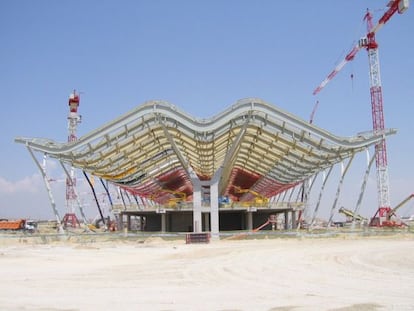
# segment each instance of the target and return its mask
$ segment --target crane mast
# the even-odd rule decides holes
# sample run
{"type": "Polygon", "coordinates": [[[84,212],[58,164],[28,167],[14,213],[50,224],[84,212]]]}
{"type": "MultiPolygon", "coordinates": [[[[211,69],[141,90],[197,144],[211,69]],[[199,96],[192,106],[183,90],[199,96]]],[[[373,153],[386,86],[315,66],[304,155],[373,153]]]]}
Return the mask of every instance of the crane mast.
{"type": "MultiPolygon", "coordinates": [[[[74,213],[77,202],[77,197],[75,189],[76,187],[76,179],[74,167],[72,166],[70,170],[70,178],[69,175],[66,179],[66,207],[68,211],[63,218],[62,222],[65,228],[66,226],[76,227],[79,223],[75,213],[74,213]]],[[[77,126],[81,121],[81,117],[78,113],[78,109],[80,100],[79,94],[78,95],[75,91],[69,96],[69,100],[68,104],[69,108],[68,121],[68,143],[75,142],[77,139],[77,126]]]]}
{"type": "MultiPolygon", "coordinates": [[[[370,84],[370,90],[372,114],[373,131],[377,134],[381,134],[385,128],[384,114],[383,109],[382,87],[381,82],[378,46],[373,29],[372,15],[368,10],[364,18],[367,23],[367,37],[360,40],[359,44],[361,48],[366,48],[368,53],[370,84]]],[[[386,216],[390,209],[390,193],[387,157],[386,142],[384,137],[382,140],[375,145],[376,157],[377,179],[378,203],[379,210],[378,210],[380,219],[386,216]]]]}
{"type": "MultiPolygon", "coordinates": [[[[368,10],[363,19],[367,22],[367,35],[359,41],[338,65],[334,69],[316,88],[313,92],[313,95],[318,94],[336,75],[347,63],[353,60],[356,55],[361,49],[365,48],[368,52],[371,102],[373,130],[376,134],[383,134],[385,128],[380,70],[378,47],[375,37],[376,32],[383,27],[396,12],[400,14],[404,13],[409,8],[409,0],[391,0],[388,4],[388,9],[374,27],[372,15],[368,10]]],[[[389,182],[386,143],[384,135],[382,140],[375,145],[376,156],[377,178],[378,203],[379,225],[384,220],[391,210],[390,203],[389,182]]]]}

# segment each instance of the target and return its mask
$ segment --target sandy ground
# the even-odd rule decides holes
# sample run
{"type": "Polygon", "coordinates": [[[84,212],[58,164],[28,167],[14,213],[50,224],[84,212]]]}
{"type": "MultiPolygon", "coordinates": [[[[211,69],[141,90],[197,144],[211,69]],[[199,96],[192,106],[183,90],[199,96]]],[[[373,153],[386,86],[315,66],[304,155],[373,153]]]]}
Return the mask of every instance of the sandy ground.
{"type": "Polygon", "coordinates": [[[267,310],[414,310],[414,235],[392,237],[356,237],[314,238],[304,237],[213,241],[209,244],[185,244],[184,240],[166,241],[155,237],[144,240],[79,243],[66,242],[44,244],[0,243],[0,273],[2,281],[0,288],[0,310],[267,310]]]}

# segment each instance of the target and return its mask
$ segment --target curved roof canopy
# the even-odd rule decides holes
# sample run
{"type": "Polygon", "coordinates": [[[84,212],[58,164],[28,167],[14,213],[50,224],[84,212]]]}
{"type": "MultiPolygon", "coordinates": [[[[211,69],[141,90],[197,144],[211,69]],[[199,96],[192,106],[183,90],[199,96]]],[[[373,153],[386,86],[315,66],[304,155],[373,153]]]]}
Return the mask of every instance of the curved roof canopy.
{"type": "Polygon", "coordinates": [[[377,134],[370,132],[354,137],[338,137],[259,99],[251,98],[241,100],[214,117],[207,119],[197,119],[181,111],[177,107],[166,102],[150,101],[73,142],[61,143],[46,139],[30,138],[16,138],[16,142],[25,144],[28,148],[45,153],[54,158],[114,183],[139,196],[154,198],[154,194],[159,193],[154,199],[162,204],[175,192],[183,192],[191,199],[194,180],[209,180],[213,178],[219,178],[219,195],[230,195],[235,201],[248,196],[236,191],[237,187],[254,191],[265,197],[271,197],[292,187],[318,172],[327,168],[380,141],[385,135],[394,134],[396,130],[388,130],[377,134]]]}

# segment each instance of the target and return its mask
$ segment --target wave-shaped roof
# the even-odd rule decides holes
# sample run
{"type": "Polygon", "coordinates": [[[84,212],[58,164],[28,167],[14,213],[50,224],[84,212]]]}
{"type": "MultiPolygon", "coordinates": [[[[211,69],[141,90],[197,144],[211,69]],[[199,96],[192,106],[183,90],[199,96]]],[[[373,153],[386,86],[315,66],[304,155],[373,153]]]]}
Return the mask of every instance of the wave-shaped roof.
{"type": "MultiPolygon", "coordinates": [[[[71,165],[116,184],[137,195],[147,197],[164,190],[184,192],[190,200],[193,189],[192,180],[196,175],[199,180],[211,180],[215,174],[220,174],[219,195],[228,195],[237,200],[243,195],[234,191],[237,187],[254,191],[265,197],[271,197],[288,189],[316,173],[329,167],[378,142],[386,135],[396,133],[393,129],[380,133],[369,132],[353,137],[338,137],[285,111],[256,98],[248,98],[238,102],[212,118],[200,119],[192,117],[171,104],[161,101],[149,101],[126,114],[80,138],[75,142],[61,143],[46,139],[18,137],[14,141],[24,144],[34,150],[40,151],[71,165]]],[[[160,203],[167,198],[159,195],[158,199],[160,203]]]]}

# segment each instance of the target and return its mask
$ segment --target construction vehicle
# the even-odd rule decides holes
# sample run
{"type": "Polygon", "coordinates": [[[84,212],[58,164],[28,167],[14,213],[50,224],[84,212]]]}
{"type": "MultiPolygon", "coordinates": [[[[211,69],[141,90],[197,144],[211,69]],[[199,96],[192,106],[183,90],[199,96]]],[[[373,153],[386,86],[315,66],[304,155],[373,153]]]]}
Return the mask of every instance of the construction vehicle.
{"type": "Polygon", "coordinates": [[[32,233],[36,231],[37,229],[37,223],[33,221],[29,221],[25,219],[11,220],[3,219],[1,220],[0,221],[0,230],[15,231],[26,231],[32,233]]]}
{"type": "Polygon", "coordinates": [[[166,202],[167,206],[170,208],[174,208],[181,204],[187,200],[187,194],[183,192],[166,189],[162,189],[160,190],[159,190],[150,197],[150,199],[155,201],[155,199],[164,196],[163,193],[166,193],[174,195],[173,196],[168,198],[166,202]]]}
{"type": "Polygon", "coordinates": [[[257,206],[261,206],[265,205],[269,203],[269,198],[266,197],[262,195],[257,192],[250,189],[243,189],[237,186],[234,186],[235,192],[236,193],[248,193],[254,196],[252,201],[242,201],[243,205],[249,206],[253,205],[257,206]]]}
{"type": "Polygon", "coordinates": [[[414,193],[408,196],[393,208],[392,209],[390,208],[386,210],[378,210],[375,215],[371,218],[370,225],[370,226],[385,227],[399,227],[408,225],[403,222],[397,217],[396,219],[392,219],[392,216],[396,216],[396,214],[397,210],[403,206],[409,201],[414,198],[414,193]]]}

